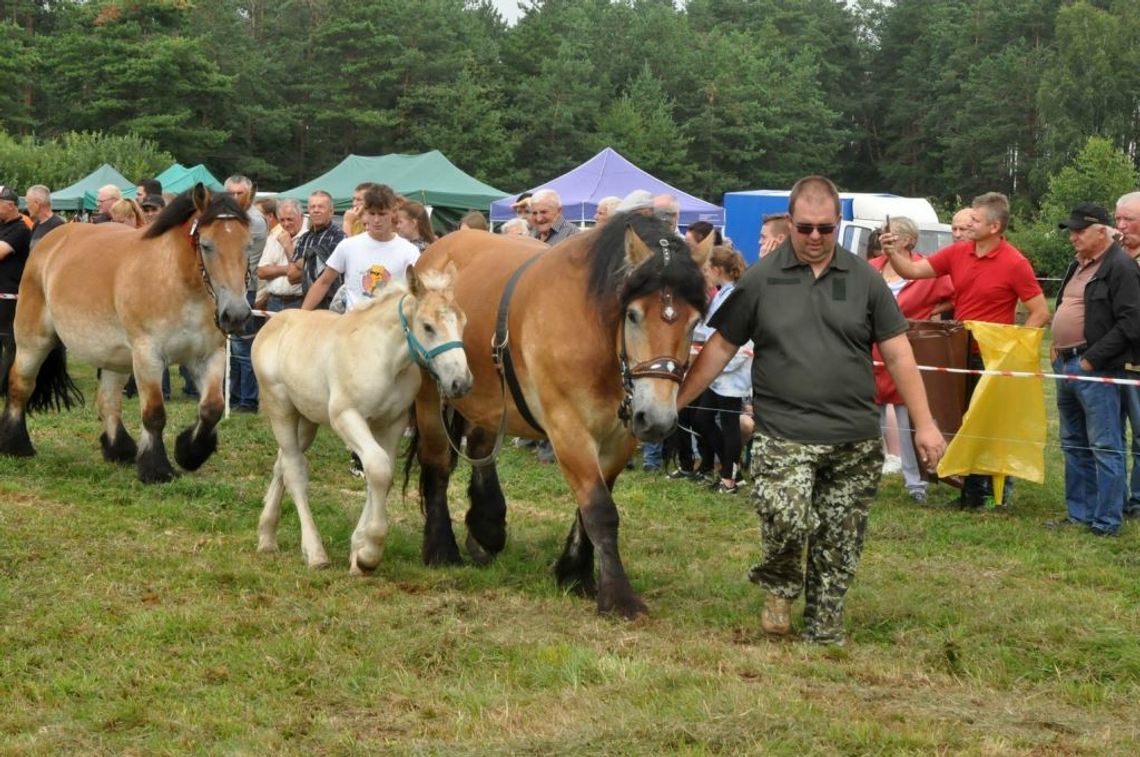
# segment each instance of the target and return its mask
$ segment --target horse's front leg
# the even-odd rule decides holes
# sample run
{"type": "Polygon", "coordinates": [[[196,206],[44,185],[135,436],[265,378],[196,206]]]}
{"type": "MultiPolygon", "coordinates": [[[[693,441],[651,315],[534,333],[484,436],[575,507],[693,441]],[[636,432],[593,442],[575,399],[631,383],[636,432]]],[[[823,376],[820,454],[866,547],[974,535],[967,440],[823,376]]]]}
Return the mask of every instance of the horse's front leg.
{"type": "Polygon", "coordinates": [[[142,428],[139,440],[136,466],[139,480],[148,484],[169,482],[178,476],[167,456],[163,438],[166,416],[161,386],[161,381],[165,366],[161,358],[147,354],[137,347],[134,353],[133,368],[141,404],[142,428]]]}
{"type": "MultiPolygon", "coordinates": [[[[468,533],[465,545],[473,560],[480,565],[489,564],[505,547],[507,538],[506,519],[507,505],[497,473],[495,461],[492,457],[486,464],[473,467],[468,491],[470,506],[465,519],[468,533]]],[[[467,455],[473,459],[478,460],[490,456],[498,439],[496,432],[480,427],[469,429],[467,436],[467,455]]]]}
{"type": "Polygon", "coordinates": [[[611,491],[619,468],[629,455],[611,454],[599,455],[597,443],[585,428],[574,426],[568,428],[552,422],[548,425],[554,449],[564,476],[574,493],[578,504],[578,516],[556,570],[560,585],[585,593],[591,589],[592,564],[587,563],[595,548],[599,558],[599,571],[597,585],[597,608],[599,613],[614,612],[630,620],[648,612],[646,604],[634,591],[624,570],[618,546],[619,516],[611,491]]]}
{"type": "Polygon", "coordinates": [[[447,496],[447,491],[452,468],[452,454],[448,440],[449,431],[442,422],[440,416],[440,401],[434,382],[424,381],[417,397],[415,407],[418,441],[417,453],[420,466],[420,478],[419,485],[421,504],[425,519],[422,547],[422,559],[425,565],[461,565],[462,561],[452,525],[447,496]]]}
{"type": "Polygon", "coordinates": [[[376,438],[366,419],[356,410],[352,408],[330,413],[330,424],[352,452],[360,458],[366,482],[366,499],[360,518],[351,538],[350,571],[351,575],[363,575],[376,569],[381,559],[389,527],[385,506],[385,499],[393,478],[393,458],[392,454],[403,427],[399,423],[394,437],[391,429],[379,429],[380,439],[376,438]]]}
{"type": "Polygon", "coordinates": [[[199,390],[198,420],[182,431],[176,439],[175,459],[182,468],[192,471],[196,470],[216,451],[218,442],[216,428],[223,414],[224,404],[222,389],[225,367],[225,354],[222,348],[209,355],[205,360],[194,363],[190,369],[199,390]]]}
{"type": "Polygon", "coordinates": [[[310,568],[327,568],[330,563],[308,502],[308,464],[304,455],[317,434],[318,426],[297,413],[293,407],[284,404],[266,403],[267,414],[279,449],[270,485],[265,496],[263,509],[258,524],[258,552],[271,552],[277,549],[276,532],[280,516],[282,482],[292,498],[297,511],[301,532],[301,548],[304,559],[310,568]]]}
{"type": "Polygon", "coordinates": [[[109,462],[122,463],[132,463],[138,458],[138,448],[134,439],[129,435],[122,422],[122,410],[123,390],[131,374],[118,372],[104,368],[100,374],[97,396],[97,410],[103,429],[100,441],[104,459],[109,462]]]}

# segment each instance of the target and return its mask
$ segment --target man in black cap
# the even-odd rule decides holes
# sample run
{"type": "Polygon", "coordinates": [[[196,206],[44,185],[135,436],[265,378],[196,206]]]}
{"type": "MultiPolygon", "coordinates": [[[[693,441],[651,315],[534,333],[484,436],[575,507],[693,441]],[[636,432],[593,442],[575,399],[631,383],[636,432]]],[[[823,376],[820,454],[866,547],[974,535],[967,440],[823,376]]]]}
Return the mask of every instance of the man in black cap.
{"type": "Polygon", "coordinates": [[[165,201],[160,194],[150,194],[142,198],[140,204],[144,217],[146,224],[150,224],[165,206],[165,201]]]}
{"type": "Polygon", "coordinates": [[[17,302],[2,295],[17,295],[22,274],[29,253],[31,232],[18,208],[18,194],[10,187],[0,184],[0,370],[7,372],[14,357],[15,345],[13,334],[13,322],[17,302]]]}
{"type": "MultiPolygon", "coordinates": [[[[1066,273],[1058,295],[1052,328],[1053,342],[1050,355],[1055,373],[1093,377],[1117,377],[1128,362],[1137,362],[1133,351],[1140,337],[1140,270],[1114,238],[1113,221],[1105,208],[1091,203],[1079,204],[1058,227],[1067,230],[1076,254],[1066,273]]],[[[1059,378],[1056,390],[1061,440],[1065,461],[1066,525],[1078,525],[1098,536],[1116,536],[1121,526],[1126,488],[1126,469],[1120,387],[1110,383],[1059,378]]]]}

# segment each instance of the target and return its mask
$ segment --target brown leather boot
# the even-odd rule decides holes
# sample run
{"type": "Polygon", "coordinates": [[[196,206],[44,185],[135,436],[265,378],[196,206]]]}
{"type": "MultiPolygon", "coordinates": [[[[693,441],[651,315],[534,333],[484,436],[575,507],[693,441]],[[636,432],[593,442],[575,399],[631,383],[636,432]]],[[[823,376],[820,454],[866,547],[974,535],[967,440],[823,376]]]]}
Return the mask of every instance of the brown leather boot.
{"type": "Polygon", "coordinates": [[[761,627],[768,634],[778,636],[784,636],[789,634],[791,630],[791,600],[769,592],[761,616],[761,627]]]}

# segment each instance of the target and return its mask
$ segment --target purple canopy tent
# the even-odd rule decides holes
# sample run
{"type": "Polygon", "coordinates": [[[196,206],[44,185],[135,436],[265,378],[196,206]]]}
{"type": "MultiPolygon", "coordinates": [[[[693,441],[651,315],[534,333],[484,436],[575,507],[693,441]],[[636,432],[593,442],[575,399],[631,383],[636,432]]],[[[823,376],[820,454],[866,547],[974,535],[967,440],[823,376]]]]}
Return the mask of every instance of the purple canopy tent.
{"type": "MultiPolygon", "coordinates": [[[[680,226],[685,227],[699,220],[707,221],[722,228],[724,223],[724,211],[722,207],[709,203],[687,194],[663,182],[637,167],[611,148],[607,147],[589,160],[571,171],[531,189],[554,189],[561,197],[565,219],[577,224],[593,220],[599,200],[607,196],[623,197],[634,190],[642,189],[654,194],[668,193],[677,197],[681,208],[680,226]]],[[[516,217],[511,205],[517,200],[517,194],[491,204],[491,218],[492,222],[501,222],[516,217]]]]}

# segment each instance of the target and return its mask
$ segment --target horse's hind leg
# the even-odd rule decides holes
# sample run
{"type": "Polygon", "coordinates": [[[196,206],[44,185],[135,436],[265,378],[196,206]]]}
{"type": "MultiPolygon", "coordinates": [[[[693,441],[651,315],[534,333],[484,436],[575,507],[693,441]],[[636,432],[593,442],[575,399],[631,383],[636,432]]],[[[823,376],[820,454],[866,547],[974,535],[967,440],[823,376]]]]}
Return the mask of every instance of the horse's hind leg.
{"type": "Polygon", "coordinates": [[[258,524],[258,544],[257,551],[263,553],[278,552],[277,529],[280,521],[281,509],[284,492],[284,461],[282,452],[279,448],[274,464],[269,485],[263,500],[263,507],[258,524]]]}
{"type": "Polygon", "coordinates": [[[216,427],[223,414],[224,408],[222,385],[225,363],[224,351],[220,350],[211,354],[204,363],[196,363],[191,370],[199,391],[198,420],[178,435],[175,448],[175,460],[184,470],[196,471],[216,450],[218,445],[216,427]]]}
{"type": "Polygon", "coordinates": [[[15,310],[14,318],[5,317],[6,323],[0,325],[0,331],[13,331],[5,339],[3,365],[0,369],[8,368],[0,381],[6,393],[5,409],[0,419],[0,454],[21,457],[34,456],[35,451],[27,431],[26,414],[29,408],[35,410],[38,405],[51,406],[51,396],[44,397],[38,404],[36,397],[45,393],[45,386],[36,392],[38,382],[43,381],[50,385],[60,381],[69,383],[62,348],[55,333],[47,322],[42,296],[34,281],[34,277],[29,277],[28,293],[21,291],[22,305],[17,311],[13,302],[0,299],[0,307],[15,310]],[[50,372],[57,375],[43,376],[42,372],[50,372]]]}
{"type": "Polygon", "coordinates": [[[594,548],[583,522],[581,512],[576,510],[573,524],[565,542],[563,551],[555,565],[555,574],[558,585],[564,589],[580,596],[594,598],[597,592],[594,568],[594,548]]]}
{"type": "Polygon", "coordinates": [[[416,400],[415,411],[419,437],[418,455],[420,466],[420,496],[425,519],[422,549],[422,560],[427,565],[460,565],[462,561],[452,525],[448,504],[447,491],[452,468],[448,432],[440,417],[440,401],[434,383],[424,381],[416,400]]]}
{"type": "Polygon", "coordinates": [[[41,362],[47,353],[46,349],[42,354],[21,349],[16,356],[7,375],[7,394],[4,412],[0,420],[0,454],[18,457],[29,457],[36,454],[28,433],[26,409],[27,403],[35,387],[36,376],[41,362]]]}
{"type": "MultiPolygon", "coordinates": [[[[506,524],[506,502],[498,477],[494,459],[483,465],[473,466],[471,479],[468,490],[470,506],[465,519],[468,532],[465,544],[473,560],[480,565],[488,564],[504,549],[507,537],[506,524]]],[[[473,459],[480,459],[488,456],[493,451],[497,438],[495,432],[482,428],[472,428],[467,435],[467,454],[473,459]]]]}
{"type": "Polygon", "coordinates": [[[97,409],[103,428],[103,432],[100,438],[104,460],[117,463],[131,463],[136,460],[138,449],[134,439],[129,435],[122,422],[122,391],[129,378],[128,374],[102,369],[97,396],[97,409]]]}

